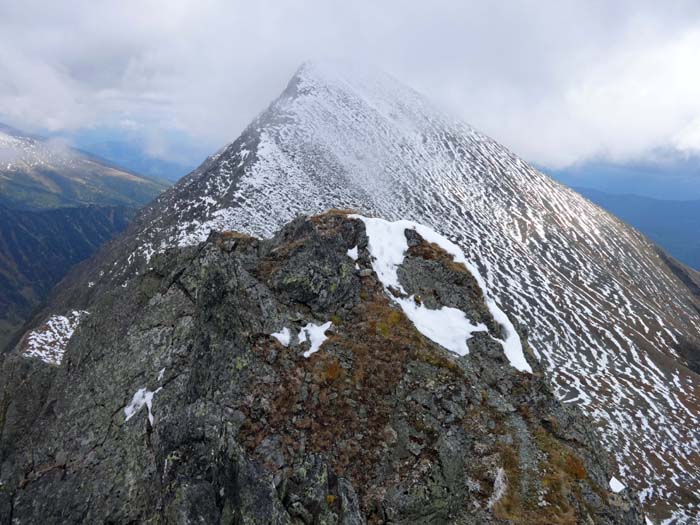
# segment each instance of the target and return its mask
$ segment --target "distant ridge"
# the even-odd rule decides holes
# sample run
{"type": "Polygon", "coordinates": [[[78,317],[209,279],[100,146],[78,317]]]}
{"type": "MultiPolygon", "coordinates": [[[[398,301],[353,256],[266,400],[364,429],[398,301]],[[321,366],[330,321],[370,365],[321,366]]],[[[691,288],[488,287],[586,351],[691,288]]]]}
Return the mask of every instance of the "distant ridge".
{"type": "Polygon", "coordinates": [[[595,203],[614,214],[643,233],[677,259],[695,270],[700,270],[700,204],[700,200],[691,200],[683,201],[658,199],[630,194],[615,194],[589,188],[574,187],[574,189],[595,203]]]}
{"type": "Polygon", "coordinates": [[[0,124],[0,203],[10,208],[34,210],[85,205],[105,205],[139,207],[151,200],[168,186],[165,182],[147,178],[120,168],[112,163],[95,156],[40,137],[24,133],[4,124],[0,124]]]}

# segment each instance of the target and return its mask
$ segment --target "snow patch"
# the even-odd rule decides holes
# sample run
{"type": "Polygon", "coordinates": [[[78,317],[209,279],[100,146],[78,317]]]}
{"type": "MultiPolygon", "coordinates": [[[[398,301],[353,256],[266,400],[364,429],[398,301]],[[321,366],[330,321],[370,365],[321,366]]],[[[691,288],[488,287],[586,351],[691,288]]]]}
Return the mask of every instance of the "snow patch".
{"type": "Polygon", "coordinates": [[[313,353],[317,352],[327,337],[325,333],[331,326],[333,322],[329,321],[321,325],[316,325],[312,323],[309,323],[299,331],[298,338],[300,343],[306,342],[308,340],[310,344],[310,349],[306,351],[302,354],[305,358],[309,358],[313,353]]]}
{"type": "Polygon", "coordinates": [[[413,297],[407,298],[393,298],[399,304],[404,312],[422,334],[447,349],[461,356],[467,355],[469,352],[466,341],[471,337],[473,332],[480,331],[487,331],[487,327],[482,323],[474,326],[461,310],[449,307],[443,307],[437,310],[427,308],[423,305],[417,305],[413,297]]]}
{"type": "Polygon", "coordinates": [[[154,418],[152,412],[152,404],[154,395],[158,393],[163,388],[161,387],[154,391],[150,391],[144,387],[138,390],[134,395],[130,403],[124,409],[125,421],[128,421],[146,405],[148,412],[148,419],[152,427],[154,423],[154,418]]]}
{"type": "Polygon", "coordinates": [[[60,365],[62,361],[67,345],[80,322],[89,313],[86,311],[78,311],[76,310],[65,316],[59,315],[51,316],[43,325],[29,333],[25,340],[24,351],[25,357],[40,359],[46,363],[54,365],[60,365]]]}
{"type": "Polygon", "coordinates": [[[613,476],[610,480],[609,483],[610,488],[613,492],[618,493],[625,489],[626,487],[625,485],[620,482],[617,478],[613,476]]]}
{"type": "Polygon", "coordinates": [[[350,248],[347,252],[348,257],[350,257],[353,261],[357,261],[358,257],[358,247],[357,245],[351,249],[350,248]]]}
{"type": "Polygon", "coordinates": [[[279,332],[273,333],[270,336],[278,340],[278,342],[284,346],[284,347],[288,347],[291,339],[291,333],[289,328],[285,327],[279,332]]]}
{"type": "Polygon", "coordinates": [[[507,478],[504,469],[499,467],[497,471],[494,483],[494,487],[493,492],[488,502],[488,509],[492,508],[504,495],[507,489],[507,478]]]}
{"type": "Polygon", "coordinates": [[[393,222],[375,218],[368,218],[358,215],[349,215],[350,219],[359,219],[364,222],[368,240],[368,248],[373,258],[371,266],[386,289],[393,288],[408,295],[399,282],[397,271],[398,267],[403,263],[405,252],[409,249],[404,233],[406,229],[416,229],[417,224],[405,220],[393,222]]]}
{"type": "MultiPolygon", "coordinates": [[[[369,241],[368,248],[373,258],[372,266],[379,279],[387,290],[393,288],[408,296],[399,282],[397,271],[403,261],[408,245],[405,235],[407,229],[416,231],[425,241],[435,244],[452,256],[454,261],[465,266],[474,277],[483,293],[487,307],[496,321],[503,327],[506,335],[504,340],[494,338],[502,345],[505,354],[512,366],[521,371],[532,373],[532,369],[525,359],[519,335],[510,320],[487,291],[486,284],[475,266],[467,260],[463,252],[458,246],[428,227],[406,220],[392,222],[377,218],[369,218],[359,215],[352,215],[348,217],[363,220],[369,241]]],[[[438,310],[430,310],[424,307],[418,307],[412,298],[396,298],[389,292],[390,297],[397,302],[423,335],[451,351],[463,356],[468,353],[466,341],[474,331],[486,331],[485,325],[472,325],[464,313],[453,308],[444,307],[438,310]],[[460,317],[455,312],[462,313],[460,317]]]]}

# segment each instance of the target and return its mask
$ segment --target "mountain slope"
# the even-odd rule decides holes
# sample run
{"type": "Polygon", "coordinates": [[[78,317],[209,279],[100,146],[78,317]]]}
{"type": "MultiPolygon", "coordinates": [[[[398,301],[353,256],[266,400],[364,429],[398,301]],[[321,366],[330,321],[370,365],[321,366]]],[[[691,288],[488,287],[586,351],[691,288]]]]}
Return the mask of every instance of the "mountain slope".
{"type": "Polygon", "coordinates": [[[57,143],[28,135],[0,124],[0,203],[12,209],[40,209],[86,205],[106,205],[139,207],[152,199],[167,187],[165,183],[145,178],[122,170],[86,154],[57,143]]]}
{"type": "Polygon", "coordinates": [[[99,246],[124,229],[135,212],[124,208],[85,206],[87,207],[39,211],[8,210],[0,205],[0,346],[7,344],[13,334],[31,315],[33,311],[48,295],[55,284],[63,278],[73,265],[91,256],[99,246]]]}
{"type": "Polygon", "coordinates": [[[574,189],[595,203],[609,211],[639,230],[680,261],[696,270],[700,269],[700,239],[697,234],[700,230],[700,201],[674,201],[655,199],[634,195],[612,194],[592,189],[575,187],[574,189]]]}
{"type": "MultiPolygon", "coordinates": [[[[576,411],[557,403],[523,341],[489,298],[477,273],[468,269],[458,248],[423,226],[403,221],[394,223],[335,212],[296,220],[267,242],[233,232],[214,234],[198,248],[175,249],[152,260],[150,269],[125,289],[102,295],[90,311],[66,321],[74,331],[60,368],[14,355],[0,372],[13,395],[3,398],[7,420],[0,435],[0,519],[9,514],[16,523],[240,523],[266,525],[400,523],[413,524],[596,523],[602,525],[642,525],[640,506],[615,484],[611,463],[576,411]],[[441,337],[420,321],[422,315],[452,318],[456,311],[472,333],[458,357],[435,342],[441,337]],[[31,388],[48,373],[54,372],[50,388],[31,388]],[[30,405],[51,406],[31,419],[30,405]],[[406,293],[398,297],[388,288],[392,283],[406,293]]],[[[61,362],[61,355],[38,355],[50,362],[61,362]]],[[[33,356],[36,346],[32,340],[26,350],[33,356]]]]}
{"type": "Polygon", "coordinates": [[[95,298],[119,288],[147,269],[150,257],[169,247],[194,245],[206,239],[211,229],[240,231],[257,236],[269,236],[299,213],[316,213],[330,207],[350,208],[392,220],[409,219],[429,225],[458,244],[481,271],[501,307],[529,332],[531,347],[542,363],[559,399],[578,406],[591,418],[593,429],[618,462],[618,476],[627,485],[641,491],[641,499],[653,515],[688,520],[700,510],[700,435],[700,379],[682,356],[699,353],[700,302],[645,237],[569,189],[548,178],[487,137],[442,114],[418,94],[385,75],[355,67],[324,63],[303,65],[282,95],[234,141],[146,208],[121,238],[65,280],[44,312],[34,320],[39,324],[50,316],[89,308],[95,298]]]}
{"type": "Polygon", "coordinates": [[[0,123],[0,346],[4,346],[72,266],[90,256],[100,245],[125,228],[128,219],[132,217],[135,209],[151,200],[166,188],[166,184],[123,171],[96,158],[52,141],[28,135],[0,123]]]}

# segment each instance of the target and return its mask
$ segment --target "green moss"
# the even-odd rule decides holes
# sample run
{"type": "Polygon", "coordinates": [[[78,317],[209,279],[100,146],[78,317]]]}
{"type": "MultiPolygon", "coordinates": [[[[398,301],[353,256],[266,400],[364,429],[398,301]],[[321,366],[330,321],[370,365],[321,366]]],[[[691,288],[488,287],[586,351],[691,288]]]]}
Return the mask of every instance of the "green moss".
{"type": "Polygon", "coordinates": [[[453,360],[446,356],[442,355],[437,351],[432,349],[418,349],[414,355],[417,359],[426,363],[432,366],[446,370],[455,375],[461,375],[462,371],[458,364],[453,360]]]}
{"type": "Polygon", "coordinates": [[[512,446],[503,444],[499,448],[502,466],[505,472],[507,480],[507,488],[506,492],[498,502],[494,505],[494,513],[498,518],[509,519],[520,523],[524,514],[523,503],[521,499],[521,478],[520,465],[518,451],[512,446]]]}
{"type": "Polygon", "coordinates": [[[236,357],[234,361],[234,365],[237,371],[239,371],[247,367],[248,363],[246,359],[240,357],[236,357]]]}
{"type": "Polygon", "coordinates": [[[288,275],[284,277],[282,281],[284,285],[290,285],[298,283],[303,283],[304,279],[298,276],[294,275],[288,275]]]}
{"type": "Polygon", "coordinates": [[[378,332],[384,337],[389,337],[401,320],[402,319],[402,315],[399,311],[391,309],[386,316],[380,319],[376,322],[376,327],[378,332]]]}
{"type": "Polygon", "coordinates": [[[145,304],[149,301],[157,294],[160,289],[161,279],[153,275],[147,275],[142,281],[139,287],[138,293],[137,300],[139,304],[145,304]]]}

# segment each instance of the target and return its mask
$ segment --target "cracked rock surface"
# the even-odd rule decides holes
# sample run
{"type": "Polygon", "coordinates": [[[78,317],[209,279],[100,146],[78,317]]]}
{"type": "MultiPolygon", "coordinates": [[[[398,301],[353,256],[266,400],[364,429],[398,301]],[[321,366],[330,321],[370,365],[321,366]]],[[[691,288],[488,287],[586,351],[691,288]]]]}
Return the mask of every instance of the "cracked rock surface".
{"type": "Polygon", "coordinates": [[[429,308],[454,307],[488,328],[468,339],[469,354],[460,358],[423,336],[391,300],[373,272],[363,222],[338,211],[296,219],[267,241],[232,232],[214,233],[197,247],[177,249],[155,257],[148,272],[98,299],[71,338],[60,367],[14,353],[3,359],[0,381],[0,523],[228,523],[245,524],[484,523],[560,523],[635,524],[644,522],[633,493],[611,493],[607,485],[615,469],[582,415],[556,401],[525,341],[526,326],[519,328],[533,375],[512,368],[494,337],[501,337],[501,327],[491,316],[473,276],[450,256],[412,231],[406,232],[409,249],[398,273],[402,286],[429,308]],[[316,353],[303,357],[311,342],[299,340],[303,327],[331,322],[316,353]],[[286,329],[290,335],[288,344],[270,335],[286,329]],[[357,245],[357,262],[347,255],[357,245]]]}

